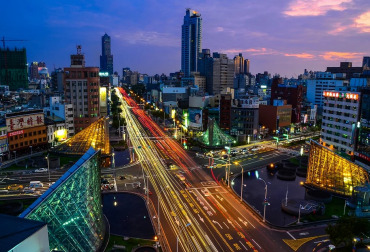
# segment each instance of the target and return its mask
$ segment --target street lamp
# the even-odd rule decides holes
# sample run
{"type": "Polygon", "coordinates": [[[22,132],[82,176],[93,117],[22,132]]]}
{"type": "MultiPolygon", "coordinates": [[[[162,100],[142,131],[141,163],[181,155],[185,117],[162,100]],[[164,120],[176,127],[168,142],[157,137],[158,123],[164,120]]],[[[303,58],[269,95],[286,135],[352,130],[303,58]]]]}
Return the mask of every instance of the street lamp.
{"type": "Polygon", "coordinates": [[[191,223],[187,223],[180,231],[178,235],[177,236],[176,249],[177,247],[176,251],[178,252],[178,247],[179,239],[179,235],[181,235],[181,232],[187,227],[191,225],[191,223]]]}
{"type": "Polygon", "coordinates": [[[50,173],[49,162],[49,152],[48,154],[45,158],[47,161],[48,168],[49,182],[51,181],[50,177],[50,173]]]}
{"type": "Polygon", "coordinates": [[[300,224],[301,223],[300,220],[301,209],[303,209],[303,207],[300,203],[299,208],[299,212],[297,224],[300,224]]]}
{"type": "Polygon", "coordinates": [[[15,158],[14,158],[16,161],[16,151],[13,151],[13,152],[15,156],[15,158]]]}
{"type": "Polygon", "coordinates": [[[239,165],[242,169],[241,176],[242,174],[241,185],[241,189],[240,200],[242,203],[243,199],[242,197],[243,193],[244,179],[243,175],[244,173],[244,169],[242,165],[240,163],[236,162],[233,164],[239,165]]]}
{"type": "Polygon", "coordinates": [[[266,218],[265,220],[266,210],[266,205],[268,205],[267,198],[267,183],[261,178],[257,178],[260,180],[264,182],[265,186],[265,196],[263,204],[264,204],[264,209],[263,222],[265,222],[266,218]]]}
{"type": "Polygon", "coordinates": [[[29,146],[31,151],[30,152],[32,156],[32,146],[31,145],[29,146]]]}

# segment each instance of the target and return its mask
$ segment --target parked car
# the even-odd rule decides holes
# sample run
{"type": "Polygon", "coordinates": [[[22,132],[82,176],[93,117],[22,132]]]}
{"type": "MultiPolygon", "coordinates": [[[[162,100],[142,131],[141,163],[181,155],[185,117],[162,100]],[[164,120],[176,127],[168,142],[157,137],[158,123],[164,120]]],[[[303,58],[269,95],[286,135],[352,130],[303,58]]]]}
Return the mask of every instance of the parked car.
{"type": "Polygon", "coordinates": [[[8,186],[7,189],[12,191],[21,190],[23,189],[23,185],[17,184],[12,184],[8,186]]]}
{"type": "Polygon", "coordinates": [[[37,169],[33,172],[40,173],[46,172],[49,170],[46,168],[40,168],[38,169],[37,169]]]}

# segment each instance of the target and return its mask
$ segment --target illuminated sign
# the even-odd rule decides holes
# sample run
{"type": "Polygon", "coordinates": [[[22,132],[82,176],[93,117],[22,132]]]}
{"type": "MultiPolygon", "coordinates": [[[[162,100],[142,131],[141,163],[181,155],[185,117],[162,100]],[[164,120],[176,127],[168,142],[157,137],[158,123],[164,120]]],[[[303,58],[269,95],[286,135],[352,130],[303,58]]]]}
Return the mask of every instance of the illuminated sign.
{"type": "Polygon", "coordinates": [[[42,113],[37,113],[39,114],[24,115],[15,117],[7,118],[6,119],[7,131],[10,132],[20,130],[27,128],[35,127],[44,125],[44,114],[42,113]]]}
{"type": "Polygon", "coordinates": [[[99,72],[99,76],[102,77],[108,77],[109,75],[109,73],[107,72],[99,72]]]}
{"type": "Polygon", "coordinates": [[[62,129],[58,130],[54,132],[55,136],[59,142],[67,139],[67,130],[65,129],[62,129]]]}
{"type": "Polygon", "coordinates": [[[19,130],[17,131],[16,131],[8,133],[9,137],[22,134],[24,133],[24,130],[19,130]]]}
{"type": "Polygon", "coordinates": [[[107,98],[107,88],[105,87],[100,87],[100,106],[102,107],[106,107],[107,105],[106,106],[107,98]]]}
{"type": "Polygon", "coordinates": [[[357,100],[359,99],[359,94],[351,93],[346,93],[326,91],[324,91],[323,94],[324,97],[330,97],[339,98],[343,98],[357,100]]]}

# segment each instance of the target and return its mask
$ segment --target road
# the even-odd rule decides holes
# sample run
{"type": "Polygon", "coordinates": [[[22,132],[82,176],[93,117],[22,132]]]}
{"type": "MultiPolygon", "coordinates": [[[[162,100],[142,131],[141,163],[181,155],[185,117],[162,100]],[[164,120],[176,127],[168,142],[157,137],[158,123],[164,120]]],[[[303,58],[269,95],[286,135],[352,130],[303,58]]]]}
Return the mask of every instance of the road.
{"type": "Polygon", "coordinates": [[[134,158],[139,160],[152,188],[156,195],[160,195],[160,213],[161,233],[165,232],[167,238],[164,242],[168,241],[171,250],[176,250],[176,237],[179,237],[180,251],[289,251],[290,249],[282,240],[280,236],[281,232],[275,232],[264,226],[232,193],[216,183],[213,178],[206,174],[203,170],[185,151],[178,143],[164,133],[159,126],[152,121],[123,90],[120,90],[122,94],[122,114],[126,118],[128,134],[133,151],[134,158]],[[169,159],[177,166],[171,166],[175,169],[169,169],[166,163],[169,159]],[[186,177],[185,182],[177,178],[179,173],[186,177]]]}

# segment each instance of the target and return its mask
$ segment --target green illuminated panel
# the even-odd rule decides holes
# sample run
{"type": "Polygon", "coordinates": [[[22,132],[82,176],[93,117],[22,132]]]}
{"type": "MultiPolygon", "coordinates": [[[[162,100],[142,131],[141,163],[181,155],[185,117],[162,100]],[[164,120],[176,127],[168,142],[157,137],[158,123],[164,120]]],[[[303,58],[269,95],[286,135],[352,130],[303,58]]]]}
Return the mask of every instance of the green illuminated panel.
{"type": "Polygon", "coordinates": [[[19,217],[36,220],[47,223],[50,246],[50,250],[67,251],[96,251],[101,245],[104,237],[105,229],[105,225],[102,212],[102,204],[100,188],[100,173],[99,160],[100,152],[90,148],[86,154],[61,178],[19,217]]]}

